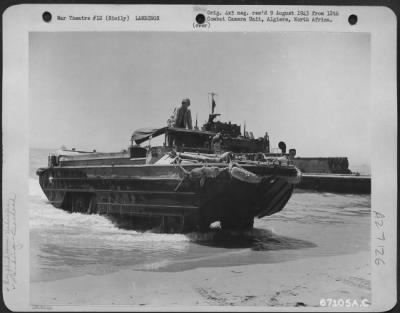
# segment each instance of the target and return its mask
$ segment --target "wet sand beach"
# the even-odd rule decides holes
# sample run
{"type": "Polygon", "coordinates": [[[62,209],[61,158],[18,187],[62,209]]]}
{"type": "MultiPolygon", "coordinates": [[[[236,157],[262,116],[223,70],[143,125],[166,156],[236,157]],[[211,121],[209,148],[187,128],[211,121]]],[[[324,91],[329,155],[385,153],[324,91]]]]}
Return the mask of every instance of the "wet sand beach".
{"type": "Polygon", "coordinates": [[[49,282],[33,283],[31,292],[33,304],[62,305],[108,305],[112,304],[121,305],[154,306],[244,306],[314,306],[319,307],[321,299],[348,299],[355,300],[359,303],[366,300],[370,304],[370,275],[369,252],[360,253],[331,257],[317,257],[279,263],[263,265],[258,264],[219,268],[201,268],[179,272],[153,272],[125,270],[105,275],[88,275],[49,282]]]}

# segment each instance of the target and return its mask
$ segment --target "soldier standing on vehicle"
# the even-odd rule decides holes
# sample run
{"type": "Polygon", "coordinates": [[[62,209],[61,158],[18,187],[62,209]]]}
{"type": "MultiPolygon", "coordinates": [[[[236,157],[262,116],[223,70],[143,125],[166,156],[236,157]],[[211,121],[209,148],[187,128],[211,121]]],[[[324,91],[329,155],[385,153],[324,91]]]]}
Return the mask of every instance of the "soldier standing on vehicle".
{"type": "Polygon", "coordinates": [[[192,125],[192,121],[191,112],[189,108],[190,104],[190,99],[186,98],[182,100],[182,103],[180,107],[175,109],[174,116],[173,125],[174,126],[172,127],[193,129],[192,125]]]}
{"type": "MultiPolygon", "coordinates": [[[[183,128],[193,129],[192,124],[191,110],[188,108],[190,105],[190,101],[187,97],[181,101],[182,102],[181,106],[175,108],[173,114],[170,119],[167,120],[168,127],[183,128]]],[[[173,135],[168,135],[168,145],[171,146],[179,146],[182,144],[181,143],[177,135],[171,136],[173,135]]]]}

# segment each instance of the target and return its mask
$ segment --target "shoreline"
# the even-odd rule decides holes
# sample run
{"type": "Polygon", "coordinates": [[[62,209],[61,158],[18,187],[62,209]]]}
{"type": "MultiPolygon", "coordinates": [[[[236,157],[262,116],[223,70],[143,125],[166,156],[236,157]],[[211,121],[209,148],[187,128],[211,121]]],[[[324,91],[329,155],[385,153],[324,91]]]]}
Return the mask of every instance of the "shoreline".
{"type": "Polygon", "coordinates": [[[278,263],[246,265],[214,268],[199,268],[176,272],[160,272],[124,270],[104,275],[88,275],[52,281],[31,283],[31,305],[87,305],[133,305],[140,309],[144,306],[171,306],[179,309],[179,306],[189,306],[194,308],[216,306],[261,307],[281,306],[286,307],[320,307],[320,299],[346,299],[355,300],[359,303],[365,299],[371,303],[371,277],[370,252],[365,251],[334,256],[313,257],[278,263]]]}

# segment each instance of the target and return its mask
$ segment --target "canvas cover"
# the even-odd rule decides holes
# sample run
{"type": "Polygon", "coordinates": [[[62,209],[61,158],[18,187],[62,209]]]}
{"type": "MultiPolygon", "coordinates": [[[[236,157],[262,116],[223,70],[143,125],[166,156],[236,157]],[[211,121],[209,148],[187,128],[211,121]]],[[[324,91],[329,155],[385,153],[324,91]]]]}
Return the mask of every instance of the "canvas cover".
{"type": "Polygon", "coordinates": [[[164,128],[142,128],[135,130],[131,138],[132,142],[135,141],[136,144],[139,144],[147,140],[151,137],[155,137],[165,133],[167,127],[162,127],[164,128]]]}

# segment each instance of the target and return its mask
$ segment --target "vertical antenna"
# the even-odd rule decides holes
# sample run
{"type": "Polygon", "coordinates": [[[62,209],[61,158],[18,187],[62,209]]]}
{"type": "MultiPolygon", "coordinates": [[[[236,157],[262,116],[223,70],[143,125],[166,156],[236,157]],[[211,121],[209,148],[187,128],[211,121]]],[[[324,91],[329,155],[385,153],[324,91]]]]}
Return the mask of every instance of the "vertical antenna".
{"type": "Polygon", "coordinates": [[[213,92],[210,92],[207,94],[211,95],[211,114],[214,114],[214,112],[216,105],[215,101],[214,96],[218,95],[217,94],[213,92]]]}
{"type": "Polygon", "coordinates": [[[210,93],[207,94],[208,99],[206,100],[208,100],[209,108],[209,112],[212,111],[210,110],[211,106],[209,99],[210,97],[209,98],[210,93]]]}

